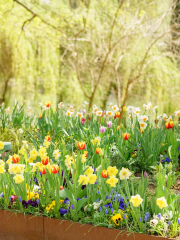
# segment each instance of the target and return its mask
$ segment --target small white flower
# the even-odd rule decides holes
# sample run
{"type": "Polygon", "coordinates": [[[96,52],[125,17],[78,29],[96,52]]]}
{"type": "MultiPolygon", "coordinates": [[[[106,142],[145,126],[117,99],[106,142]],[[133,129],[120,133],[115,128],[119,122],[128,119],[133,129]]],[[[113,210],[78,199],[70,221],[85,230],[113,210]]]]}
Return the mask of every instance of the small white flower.
{"type": "Polygon", "coordinates": [[[150,220],[150,226],[155,227],[156,227],[157,223],[158,225],[158,220],[156,219],[152,219],[154,220],[150,220]]]}

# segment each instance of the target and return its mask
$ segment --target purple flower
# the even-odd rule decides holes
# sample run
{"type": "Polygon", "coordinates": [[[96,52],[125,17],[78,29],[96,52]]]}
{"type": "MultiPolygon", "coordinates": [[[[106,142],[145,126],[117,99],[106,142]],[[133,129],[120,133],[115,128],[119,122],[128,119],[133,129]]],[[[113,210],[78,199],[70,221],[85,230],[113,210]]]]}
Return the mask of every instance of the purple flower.
{"type": "Polygon", "coordinates": [[[39,199],[35,200],[37,201],[37,205],[39,205],[39,199]]]}
{"type": "Polygon", "coordinates": [[[108,210],[106,208],[105,212],[106,216],[108,214],[108,210]]]}
{"type": "Polygon", "coordinates": [[[142,222],[142,218],[140,216],[139,221],[140,222],[142,222]]]}
{"type": "Polygon", "coordinates": [[[178,224],[180,224],[180,218],[178,218],[178,224]]]}
{"type": "Polygon", "coordinates": [[[6,157],[7,156],[6,152],[3,152],[3,157],[6,157]]]}
{"type": "Polygon", "coordinates": [[[11,197],[9,197],[9,202],[11,202],[11,197]]]}
{"type": "Polygon", "coordinates": [[[114,211],[112,207],[111,210],[112,214],[114,211]]]}
{"type": "Polygon", "coordinates": [[[64,203],[68,203],[67,204],[69,203],[69,199],[67,198],[65,198],[64,203]]]}
{"type": "Polygon", "coordinates": [[[100,213],[102,211],[102,207],[100,205],[99,210],[100,213]]]}
{"type": "Polygon", "coordinates": [[[22,200],[20,195],[19,198],[20,203],[22,200]]]}
{"type": "Polygon", "coordinates": [[[171,222],[169,220],[168,222],[168,226],[170,226],[171,222]]]}
{"type": "Polygon", "coordinates": [[[169,163],[171,160],[167,157],[165,160],[165,162],[169,163]]]}
{"type": "Polygon", "coordinates": [[[67,213],[67,209],[59,209],[59,213],[63,215],[67,213]]]}
{"type": "Polygon", "coordinates": [[[147,215],[145,215],[144,220],[145,222],[149,220],[148,219],[147,215]]]}
{"type": "Polygon", "coordinates": [[[112,204],[111,203],[109,203],[103,206],[107,207],[112,208],[112,204]]]}
{"type": "Polygon", "coordinates": [[[108,121],[107,123],[107,127],[110,128],[112,127],[112,121],[108,121]]]}
{"type": "Polygon", "coordinates": [[[99,129],[100,134],[101,133],[104,133],[105,131],[105,127],[103,126],[102,125],[99,129]]]}
{"type": "Polygon", "coordinates": [[[124,213],[123,218],[124,219],[126,219],[126,215],[124,213]]]}
{"type": "Polygon", "coordinates": [[[160,220],[162,216],[161,213],[158,213],[158,217],[160,220]]]}

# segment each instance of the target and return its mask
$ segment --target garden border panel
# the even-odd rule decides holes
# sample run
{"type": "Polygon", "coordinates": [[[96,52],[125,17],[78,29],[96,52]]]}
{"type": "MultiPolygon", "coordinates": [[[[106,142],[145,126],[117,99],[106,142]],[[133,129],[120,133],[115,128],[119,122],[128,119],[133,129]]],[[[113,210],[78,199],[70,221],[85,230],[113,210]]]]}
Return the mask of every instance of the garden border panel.
{"type": "Polygon", "coordinates": [[[91,225],[72,222],[67,220],[63,220],[55,219],[44,217],[18,213],[13,212],[4,210],[0,210],[0,240],[165,240],[169,239],[157,236],[140,234],[141,233],[132,233],[123,231],[116,229],[111,229],[103,227],[99,227],[91,225]]]}

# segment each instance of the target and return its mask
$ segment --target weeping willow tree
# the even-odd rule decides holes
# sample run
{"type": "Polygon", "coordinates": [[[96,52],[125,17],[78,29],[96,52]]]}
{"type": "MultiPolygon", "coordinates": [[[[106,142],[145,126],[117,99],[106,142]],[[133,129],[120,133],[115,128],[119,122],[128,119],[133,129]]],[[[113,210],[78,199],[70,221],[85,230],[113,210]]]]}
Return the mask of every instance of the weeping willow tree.
{"type": "Polygon", "coordinates": [[[0,12],[0,23],[4,34],[0,36],[1,42],[0,76],[1,82],[0,99],[11,105],[15,98],[21,101],[28,100],[28,104],[35,106],[40,102],[50,99],[55,103],[62,101],[75,104],[79,107],[83,100],[88,100],[91,109],[94,102],[98,102],[103,109],[114,93],[114,99],[121,109],[126,104],[141,104],[151,100],[155,104],[160,106],[161,111],[173,112],[177,106],[174,102],[179,100],[178,92],[180,88],[179,73],[173,51],[169,51],[169,46],[172,41],[172,18],[176,2],[168,0],[160,1],[145,0],[141,1],[123,0],[88,0],[84,1],[66,0],[62,1],[52,0],[10,0],[4,1],[0,0],[1,7],[0,12]],[[3,58],[7,51],[9,56],[9,70],[3,71],[3,58]],[[3,41],[5,41],[6,48],[4,48],[3,41]]]}

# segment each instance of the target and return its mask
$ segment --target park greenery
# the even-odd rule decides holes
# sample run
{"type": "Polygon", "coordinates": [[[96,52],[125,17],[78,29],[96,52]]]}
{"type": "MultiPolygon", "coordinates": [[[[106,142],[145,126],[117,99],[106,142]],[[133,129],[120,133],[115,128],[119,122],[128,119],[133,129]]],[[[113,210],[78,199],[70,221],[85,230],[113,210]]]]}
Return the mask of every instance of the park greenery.
{"type": "Polygon", "coordinates": [[[95,103],[105,110],[108,100],[116,102],[121,112],[124,105],[140,105],[147,101],[151,101],[154,105],[158,105],[161,112],[171,113],[176,110],[176,106],[179,99],[179,90],[180,86],[179,75],[179,17],[178,13],[179,1],[175,0],[156,1],[152,0],[66,0],[62,1],[52,0],[0,0],[0,22],[1,26],[0,43],[0,101],[13,106],[15,98],[20,101],[27,100],[30,105],[36,108],[38,103],[46,100],[47,95],[54,105],[61,101],[72,103],[79,107],[84,100],[89,102],[89,109],[95,103]]]}

